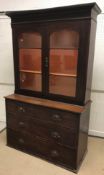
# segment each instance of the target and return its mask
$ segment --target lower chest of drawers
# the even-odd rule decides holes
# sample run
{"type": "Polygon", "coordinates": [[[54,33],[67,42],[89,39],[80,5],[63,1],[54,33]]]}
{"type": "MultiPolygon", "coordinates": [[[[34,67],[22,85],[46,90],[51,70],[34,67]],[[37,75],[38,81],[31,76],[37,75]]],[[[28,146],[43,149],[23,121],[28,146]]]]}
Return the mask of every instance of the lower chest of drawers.
{"type": "Polygon", "coordinates": [[[58,164],[64,166],[64,167],[74,169],[75,164],[76,156],[75,150],[68,148],[62,147],[64,146],[60,146],[57,144],[53,143],[53,142],[40,139],[39,137],[35,135],[33,136],[28,133],[24,133],[18,132],[8,128],[7,134],[7,138],[8,146],[10,146],[12,147],[20,150],[40,157],[50,161],[56,164],[58,164]]]}
{"type": "Polygon", "coordinates": [[[75,113],[75,114],[70,112],[61,110],[53,109],[41,106],[33,105],[30,104],[17,101],[9,100],[7,98],[6,102],[6,106],[7,126],[7,145],[23,151],[40,157],[50,161],[54,163],[65,167],[74,171],[77,171],[78,167],[79,167],[78,158],[79,137],[80,133],[79,134],[80,128],[80,115],[75,113]]]}
{"type": "Polygon", "coordinates": [[[50,122],[49,122],[42,120],[34,119],[36,118],[29,116],[31,117],[24,115],[20,115],[20,116],[15,114],[7,113],[7,119],[8,117],[7,124],[8,128],[12,129],[12,130],[23,133],[23,134],[28,133],[34,137],[36,136],[41,138],[43,140],[50,141],[51,143],[55,143],[59,145],[64,145],[62,146],[68,147],[74,149],[76,149],[77,145],[77,136],[78,134],[77,129],[71,128],[67,128],[63,127],[56,123],[50,122]]]}

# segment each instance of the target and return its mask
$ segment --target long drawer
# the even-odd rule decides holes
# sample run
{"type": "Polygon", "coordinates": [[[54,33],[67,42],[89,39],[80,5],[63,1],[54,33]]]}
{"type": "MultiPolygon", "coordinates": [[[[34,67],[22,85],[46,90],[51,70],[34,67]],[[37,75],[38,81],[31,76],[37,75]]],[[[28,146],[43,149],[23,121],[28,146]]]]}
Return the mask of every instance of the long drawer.
{"type": "Polygon", "coordinates": [[[66,167],[70,168],[75,169],[76,155],[76,154],[75,150],[68,149],[61,146],[57,146],[56,144],[52,144],[50,141],[46,142],[39,139],[37,136],[33,137],[32,136],[28,134],[24,134],[20,132],[14,132],[13,130],[9,129],[7,131],[7,142],[8,146],[11,146],[15,148],[35,155],[39,155],[39,156],[51,161],[57,164],[57,163],[66,167]]]}
{"type": "Polygon", "coordinates": [[[35,118],[22,116],[21,115],[19,116],[13,114],[7,113],[7,119],[8,117],[7,124],[8,128],[13,129],[15,131],[21,131],[23,133],[27,132],[34,136],[36,136],[34,135],[41,137],[44,141],[44,139],[52,141],[54,143],[60,144],[69,147],[73,147],[73,149],[77,147],[77,134],[76,130],[68,128],[67,129],[60,126],[56,124],[52,123],[48,123],[44,121],[40,121],[35,119],[35,118]]]}
{"type": "Polygon", "coordinates": [[[24,116],[22,115],[29,117],[33,117],[39,120],[45,121],[46,122],[57,123],[57,125],[61,125],[67,128],[72,128],[77,131],[78,129],[79,114],[77,114],[61,110],[53,109],[41,106],[33,105],[25,103],[12,100],[8,100],[7,98],[6,103],[6,108],[8,113],[16,114],[18,116],[24,116]]]}

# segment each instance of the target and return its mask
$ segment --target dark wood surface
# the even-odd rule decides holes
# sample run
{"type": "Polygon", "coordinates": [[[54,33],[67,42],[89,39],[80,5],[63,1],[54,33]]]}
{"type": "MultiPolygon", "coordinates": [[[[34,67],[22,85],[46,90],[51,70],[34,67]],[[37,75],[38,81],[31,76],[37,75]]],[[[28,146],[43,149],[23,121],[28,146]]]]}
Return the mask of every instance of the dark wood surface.
{"type": "MultiPolygon", "coordinates": [[[[88,63],[90,64],[89,62],[93,61],[93,57],[92,59],[88,61],[89,56],[89,50],[90,30],[91,24],[90,20],[86,20],[78,21],[79,20],[71,22],[69,21],[65,22],[61,22],[59,21],[47,24],[48,23],[42,24],[29,24],[31,25],[26,24],[22,24],[13,26],[13,41],[14,53],[15,81],[15,91],[16,93],[30,96],[36,96],[41,98],[45,98],[58,101],[62,101],[68,103],[72,103],[80,105],[84,105],[89,100],[88,97],[86,102],[85,97],[85,96],[87,84],[87,73],[91,70],[92,66],[91,67],[89,71],[88,63]],[[66,29],[70,28],[75,31],[79,33],[80,40],[78,54],[77,76],[76,83],[75,91],[75,96],[66,96],[59,94],[53,94],[49,92],[49,65],[48,67],[44,66],[46,65],[45,59],[47,56],[48,60],[48,66],[49,64],[49,35],[57,29],[62,29],[66,28],[66,29]],[[41,34],[43,43],[42,44],[42,92],[32,91],[24,88],[20,86],[20,79],[19,64],[19,60],[18,39],[19,35],[23,32],[31,32],[31,28],[32,30],[33,31],[38,32],[41,34]]],[[[69,86],[69,90],[70,92],[70,88],[69,86]]],[[[93,65],[92,62],[91,65],[93,65]]],[[[89,92],[90,94],[90,89],[89,92]]]]}
{"type": "Polygon", "coordinates": [[[27,133],[31,133],[31,135],[35,135],[34,134],[46,140],[50,140],[50,142],[55,142],[55,143],[67,146],[67,147],[76,148],[77,144],[77,138],[79,119],[79,114],[74,114],[67,112],[58,110],[54,110],[47,108],[45,110],[45,108],[34,105],[24,104],[19,102],[8,100],[6,101],[7,115],[7,126],[12,129],[19,132],[19,131],[27,133]]]}
{"type": "MultiPolygon", "coordinates": [[[[84,111],[86,109],[87,103],[86,106],[81,106],[70,104],[58,102],[50,100],[33,97],[30,97],[22,95],[17,94],[13,94],[8,96],[7,96],[4,98],[16,101],[23,102],[36,105],[41,106],[48,107],[56,109],[64,110],[76,113],[80,113],[84,111]]],[[[13,110],[12,108],[11,110],[13,110]]]]}
{"type": "MultiPolygon", "coordinates": [[[[96,25],[96,20],[97,16],[101,11],[96,3],[88,3],[90,4],[76,5],[72,6],[55,8],[39,10],[11,12],[6,12],[7,16],[11,17],[11,22],[13,34],[13,49],[14,61],[15,83],[15,94],[10,95],[5,97],[6,105],[7,131],[7,145],[17,149],[33,155],[38,156],[53,163],[64,167],[72,170],[73,171],[77,171],[82,161],[87,150],[88,131],[89,125],[90,106],[91,102],[90,100],[92,75],[94,48],[96,25]],[[76,76],[76,87],[74,87],[76,90],[75,94],[72,96],[53,94],[49,92],[49,82],[50,78],[49,74],[50,66],[49,62],[50,36],[53,32],[60,30],[64,30],[73,31],[77,33],[78,37],[79,37],[77,45],[78,59],[76,67],[77,67],[76,76]],[[18,39],[22,33],[28,33],[35,32],[39,34],[42,39],[42,49],[41,47],[42,55],[41,59],[42,61],[41,67],[42,73],[42,91],[40,92],[30,90],[21,88],[20,79],[20,71],[19,48],[18,39]]],[[[71,92],[70,88],[69,86],[70,94],[71,92]]]]}
{"type": "MultiPolygon", "coordinates": [[[[19,96],[19,99],[15,98],[13,98],[15,95],[12,95],[6,98],[6,106],[7,128],[7,145],[31,154],[36,155],[50,161],[70,169],[74,171],[77,171],[87,149],[88,127],[89,121],[89,117],[90,103],[87,105],[83,111],[79,113],[73,112],[69,110],[68,111],[49,107],[49,105],[47,106],[35,104],[34,101],[30,103],[29,103],[24,99],[20,100],[20,94],[15,96],[19,96]],[[42,147],[39,145],[43,145],[42,147]]],[[[30,98],[32,97],[28,97],[26,99],[30,98]]]]}
{"type": "Polygon", "coordinates": [[[15,23],[29,22],[33,22],[34,20],[38,22],[41,21],[50,21],[59,19],[63,20],[70,19],[70,20],[75,19],[90,19],[91,17],[95,19],[96,19],[97,13],[98,15],[101,11],[101,10],[96,3],[90,3],[86,4],[82,4],[69,6],[60,7],[45,9],[36,10],[22,11],[9,11],[5,13],[12,18],[12,22],[15,23]]]}
{"type": "Polygon", "coordinates": [[[68,113],[68,111],[64,111],[57,108],[58,109],[52,109],[51,107],[49,111],[49,107],[40,106],[36,105],[31,103],[31,104],[19,101],[15,101],[10,99],[5,100],[7,101],[7,107],[6,105],[7,111],[11,114],[18,116],[19,119],[18,120],[21,118],[21,120],[24,119],[28,119],[28,120],[32,118],[33,118],[40,121],[51,123],[64,126],[66,128],[71,128],[77,131],[78,114],[73,113],[69,111],[68,113]],[[24,116],[26,117],[21,117],[24,116]],[[44,111],[43,108],[44,107],[44,111]]]}
{"type": "Polygon", "coordinates": [[[95,45],[96,31],[96,25],[97,25],[95,21],[92,20],[91,23],[91,27],[90,32],[91,30],[90,34],[89,45],[88,43],[89,47],[89,53],[88,58],[88,62],[87,66],[88,64],[87,68],[88,66],[87,70],[87,74],[86,87],[85,101],[87,102],[89,98],[90,100],[91,96],[91,91],[92,79],[93,65],[94,57],[95,45]]]}
{"type": "MultiPolygon", "coordinates": [[[[65,147],[70,147],[68,148],[76,149],[77,145],[77,132],[74,131],[74,129],[67,129],[63,127],[56,124],[45,122],[42,121],[42,122],[33,118],[28,119],[21,117],[23,119],[19,119],[21,118],[12,114],[7,114],[8,120],[8,128],[13,129],[15,131],[27,134],[29,133],[33,136],[34,136],[34,132],[36,136],[41,138],[41,140],[49,141],[51,144],[56,143],[57,145],[61,145],[65,147]]],[[[78,126],[77,127],[78,129],[78,126]]]]}
{"type": "Polygon", "coordinates": [[[96,21],[97,15],[101,12],[99,8],[96,3],[90,3],[88,4],[78,5],[48,9],[39,10],[25,11],[11,12],[7,12],[7,15],[11,17],[12,21],[13,37],[13,46],[14,62],[15,84],[15,93],[42,98],[46,98],[47,99],[80,105],[84,105],[90,100],[91,88],[91,82],[93,63],[94,44],[95,38],[96,25],[96,21]],[[77,87],[73,87],[76,89],[75,94],[74,96],[71,96],[71,91],[69,86],[69,90],[70,92],[68,96],[66,95],[50,93],[49,90],[49,78],[50,80],[49,73],[49,42],[50,44],[49,38],[51,33],[57,31],[58,29],[62,30],[63,29],[70,29],[75,31],[78,32],[79,36],[78,60],[77,69],[77,79],[75,85],[77,87]],[[20,82],[19,61],[19,56],[18,39],[21,33],[22,33],[26,32],[36,32],[40,34],[42,38],[42,91],[38,92],[34,90],[29,90],[24,88],[20,86],[20,82]],[[45,66],[46,64],[46,58],[48,58],[47,67],[45,66]]]}
{"type": "Polygon", "coordinates": [[[41,140],[37,137],[32,137],[28,134],[23,134],[20,132],[14,132],[13,130],[9,129],[8,128],[7,137],[8,141],[7,145],[28,153],[30,153],[34,155],[38,155],[40,157],[44,157],[44,159],[45,159],[63,166],[68,168],[75,169],[74,166],[76,157],[76,153],[75,150],[68,149],[60,146],[60,147],[55,144],[49,143],[51,142],[46,142],[41,140]]]}

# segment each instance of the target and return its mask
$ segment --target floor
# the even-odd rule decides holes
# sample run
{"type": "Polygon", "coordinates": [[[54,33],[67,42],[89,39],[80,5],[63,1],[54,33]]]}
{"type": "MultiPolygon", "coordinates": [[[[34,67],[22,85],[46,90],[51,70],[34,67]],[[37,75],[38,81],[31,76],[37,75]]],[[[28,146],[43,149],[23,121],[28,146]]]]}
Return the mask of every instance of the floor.
{"type": "MultiPolygon", "coordinates": [[[[47,162],[35,157],[29,155],[6,146],[6,133],[4,130],[1,134],[0,132],[0,175],[75,175],[75,174],[71,172],[47,162]]],[[[89,144],[88,153],[79,171],[78,175],[104,175],[104,139],[89,137],[89,144]]]]}
{"type": "Polygon", "coordinates": [[[6,123],[5,122],[1,122],[0,120],[0,132],[6,127],[6,123]]]}

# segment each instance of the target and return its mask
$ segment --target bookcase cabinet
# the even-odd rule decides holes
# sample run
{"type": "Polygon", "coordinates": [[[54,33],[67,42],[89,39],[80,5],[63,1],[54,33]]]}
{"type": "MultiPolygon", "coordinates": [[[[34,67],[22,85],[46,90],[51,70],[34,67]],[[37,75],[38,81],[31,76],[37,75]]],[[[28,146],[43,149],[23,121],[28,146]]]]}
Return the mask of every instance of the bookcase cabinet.
{"type": "Polygon", "coordinates": [[[15,94],[6,97],[7,128],[7,144],[10,146],[38,156],[56,164],[63,166],[74,171],[77,171],[87,149],[88,127],[89,123],[90,101],[92,74],[94,52],[94,48],[96,29],[96,21],[97,15],[101,12],[96,3],[89,3],[91,4],[78,5],[38,10],[7,12],[5,13],[11,18],[11,22],[13,34],[13,47],[14,61],[15,83],[15,94]]]}

